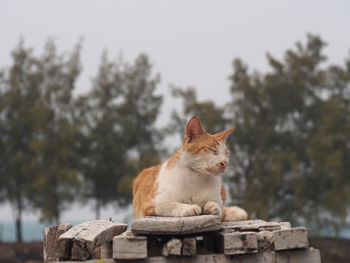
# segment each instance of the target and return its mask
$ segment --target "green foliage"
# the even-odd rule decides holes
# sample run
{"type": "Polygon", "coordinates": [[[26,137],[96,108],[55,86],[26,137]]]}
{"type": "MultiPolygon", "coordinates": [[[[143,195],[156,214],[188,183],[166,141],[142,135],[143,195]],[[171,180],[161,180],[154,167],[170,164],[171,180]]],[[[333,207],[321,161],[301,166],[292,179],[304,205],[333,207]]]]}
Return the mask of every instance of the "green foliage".
{"type": "Polygon", "coordinates": [[[229,143],[232,152],[231,167],[228,172],[230,181],[226,186],[235,204],[243,206],[253,218],[258,218],[291,221],[295,223],[307,223],[316,229],[323,226],[333,226],[336,234],[344,224],[347,216],[350,199],[350,179],[348,175],[350,159],[350,59],[346,60],[344,67],[334,65],[326,67],[324,64],[327,60],[323,52],[325,44],[318,36],[308,35],[307,44],[297,43],[295,49],[287,50],[284,59],[280,61],[268,54],[267,58],[272,71],[264,74],[258,72],[250,73],[246,65],[239,59],[233,61],[234,72],[231,78],[232,84],[230,88],[233,101],[224,107],[217,106],[212,101],[198,102],[194,88],[182,89],[172,87],[172,95],[183,100],[182,112],[173,112],[168,132],[183,135],[185,124],[194,115],[199,116],[210,133],[234,126],[233,141],[229,143]]]}
{"type": "Polygon", "coordinates": [[[31,204],[28,201],[30,186],[35,179],[36,171],[36,158],[28,144],[35,138],[37,128],[41,115],[34,115],[29,113],[35,112],[39,104],[36,97],[39,91],[35,84],[37,77],[31,70],[34,63],[31,50],[24,48],[23,41],[20,41],[17,47],[12,53],[13,63],[12,67],[8,70],[3,70],[1,76],[0,84],[1,110],[0,115],[1,143],[3,147],[1,147],[1,184],[6,197],[6,200],[10,202],[16,222],[16,235],[17,241],[22,241],[21,226],[21,218],[24,210],[30,208],[31,204]]]}
{"type": "Polygon", "coordinates": [[[172,111],[172,120],[167,132],[171,134],[176,133],[183,137],[185,132],[185,128],[187,123],[190,118],[194,116],[198,116],[203,124],[206,130],[210,133],[212,133],[224,130],[226,125],[228,121],[225,117],[224,111],[224,107],[216,106],[213,101],[207,100],[209,101],[198,102],[195,88],[182,89],[177,87],[171,87],[171,90],[173,97],[182,99],[182,112],[172,111]]]}
{"type": "Polygon", "coordinates": [[[64,56],[57,54],[55,45],[52,41],[48,41],[43,55],[37,62],[37,66],[39,70],[37,73],[41,80],[39,84],[43,107],[40,109],[46,113],[45,120],[41,125],[37,139],[31,145],[38,156],[40,156],[38,177],[33,187],[33,200],[36,206],[40,208],[42,215],[40,220],[59,222],[61,212],[71,204],[75,197],[80,181],[78,177],[77,162],[75,151],[75,144],[80,124],[72,121],[72,108],[73,104],[72,93],[74,89],[76,80],[79,75],[81,67],[80,62],[80,45],[78,44],[69,56],[64,56]]]}
{"type": "Polygon", "coordinates": [[[349,161],[349,118],[350,114],[349,69],[333,66],[326,68],[321,66],[326,59],[322,52],[325,43],[318,37],[310,35],[306,44],[297,43],[296,50],[288,50],[283,61],[279,61],[271,56],[267,55],[272,71],[265,74],[257,73],[249,74],[247,67],[238,59],[234,61],[234,73],[231,78],[232,109],[233,125],[237,126],[232,152],[235,169],[231,194],[240,201],[252,216],[267,219],[277,218],[290,221],[304,221],[319,226],[331,223],[335,228],[345,222],[350,192],[348,171],[349,161]]]}
{"type": "Polygon", "coordinates": [[[95,210],[97,219],[100,215],[100,208],[117,199],[119,205],[129,204],[131,197],[132,179],[140,169],[159,162],[158,154],[155,142],[162,138],[157,138],[158,132],[153,128],[163,98],[154,94],[159,79],[158,75],[152,77],[151,66],[146,55],[140,55],[131,66],[121,60],[115,61],[109,61],[105,52],[102,57],[98,73],[93,82],[93,88],[90,93],[79,98],[76,104],[76,118],[84,120],[80,139],[81,169],[85,182],[83,200],[94,199],[96,203],[95,210]]]}
{"type": "MultiPolygon", "coordinates": [[[[26,49],[22,40],[12,53],[13,63],[8,69],[0,71],[0,201],[9,201],[14,213],[17,230],[17,240],[21,240],[21,215],[26,209],[39,210],[43,221],[58,222],[61,214],[78,196],[83,201],[94,200],[97,219],[102,207],[115,201],[121,206],[130,204],[133,179],[141,169],[159,162],[163,136],[154,126],[162,103],[162,97],[155,93],[160,80],[159,74],[152,74],[152,66],[147,55],[139,55],[131,65],[121,60],[110,61],[105,51],[90,91],[78,97],[72,95],[81,69],[79,44],[67,55],[58,54],[54,43],[49,39],[41,56],[35,56],[31,49],[26,49]]],[[[239,59],[234,60],[230,91],[233,98],[228,105],[217,105],[211,101],[199,101],[194,88],[171,88],[173,97],[182,100],[182,109],[172,113],[171,122],[166,129],[167,133],[183,136],[186,123],[194,115],[199,117],[208,132],[213,133],[235,126],[236,130],[230,143],[232,158],[229,172],[230,182],[226,185],[235,204],[242,205],[252,217],[308,223],[316,228],[331,224],[337,233],[346,220],[350,203],[350,104],[350,56],[341,67],[337,65],[326,66],[327,59],[323,52],[325,44],[319,37],[309,35],[306,43],[297,43],[295,49],[287,50],[282,61],[268,54],[267,58],[271,69],[268,73],[250,72],[247,66],[239,59]]]]}
{"type": "MultiPolygon", "coordinates": [[[[74,138],[77,130],[71,120],[70,114],[71,102],[71,93],[74,87],[74,82],[80,71],[79,55],[80,47],[78,46],[68,58],[57,54],[54,43],[49,40],[41,57],[35,57],[30,49],[25,49],[22,40],[12,54],[14,64],[1,74],[1,109],[0,113],[1,119],[1,142],[4,146],[1,152],[4,157],[1,167],[1,174],[7,199],[12,205],[16,219],[20,221],[23,210],[27,208],[38,208],[41,212],[41,220],[59,221],[60,213],[66,204],[70,203],[75,193],[70,189],[77,184],[77,172],[74,167],[72,145],[74,145],[74,138]]],[[[21,239],[18,235],[17,239],[21,239]]]]}

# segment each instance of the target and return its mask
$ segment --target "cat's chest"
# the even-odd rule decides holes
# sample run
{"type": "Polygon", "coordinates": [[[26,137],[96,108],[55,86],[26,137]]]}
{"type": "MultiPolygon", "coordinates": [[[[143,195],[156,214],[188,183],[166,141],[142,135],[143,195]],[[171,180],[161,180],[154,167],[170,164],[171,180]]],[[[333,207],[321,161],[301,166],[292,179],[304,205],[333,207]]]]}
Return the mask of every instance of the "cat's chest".
{"type": "Polygon", "coordinates": [[[159,198],[166,199],[169,201],[174,201],[188,203],[198,204],[202,204],[210,200],[215,201],[220,201],[221,179],[220,177],[203,175],[197,174],[190,170],[183,168],[180,166],[175,166],[169,169],[166,169],[166,164],[164,164],[158,176],[157,182],[158,186],[158,191],[159,198]]]}

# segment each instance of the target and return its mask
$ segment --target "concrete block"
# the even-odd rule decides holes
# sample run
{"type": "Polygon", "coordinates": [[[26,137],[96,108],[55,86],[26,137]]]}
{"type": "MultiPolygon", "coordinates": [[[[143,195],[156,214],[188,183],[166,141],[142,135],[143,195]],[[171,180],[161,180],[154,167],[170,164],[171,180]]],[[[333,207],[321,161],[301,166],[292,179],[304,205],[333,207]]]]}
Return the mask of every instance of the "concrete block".
{"type": "Polygon", "coordinates": [[[220,235],[222,235],[224,254],[227,255],[246,254],[253,253],[257,253],[258,251],[258,240],[257,233],[253,232],[234,232],[232,233],[224,233],[220,235]]]}
{"type": "Polygon", "coordinates": [[[132,222],[131,227],[131,231],[136,234],[141,235],[179,235],[200,233],[220,230],[222,229],[222,225],[218,216],[210,215],[200,215],[202,216],[180,217],[145,217],[136,219],[132,222]]]}
{"type": "Polygon", "coordinates": [[[113,241],[108,241],[110,242],[107,242],[101,246],[101,249],[100,254],[101,252],[100,256],[102,260],[103,259],[113,258],[113,241]]]}
{"type": "Polygon", "coordinates": [[[309,246],[307,234],[306,229],[302,227],[297,227],[295,228],[278,230],[273,232],[273,237],[274,247],[276,251],[283,250],[287,250],[301,248],[306,248],[309,246]]]}
{"type": "MultiPolygon", "coordinates": [[[[72,224],[68,223],[66,224],[62,224],[54,226],[49,227],[45,227],[44,232],[43,256],[43,258],[45,263],[50,262],[57,260],[59,260],[59,256],[57,253],[57,244],[58,238],[72,227],[72,224]]],[[[67,257],[68,259],[68,254],[67,257]]]]}
{"type": "Polygon", "coordinates": [[[258,242],[259,252],[269,251],[274,249],[273,244],[274,244],[273,239],[273,232],[269,231],[262,231],[257,233],[258,238],[258,242]]]}
{"type": "Polygon", "coordinates": [[[263,220],[245,220],[247,221],[228,222],[224,222],[222,223],[223,227],[223,231],[227,233],[231,232],[240,231],[242,232],[247,231],[256,231],[254,232],[263,231],[271,231],[280,230],[282,225],[278,222],[267,222],[263,220]]]}
{"type": "Polygon", "coordinates": [[[197,248],[196,239],[195,237],[186,237],[188,238],[184,238],[183,242],[182,255],[184,256],[188,256],[192,257],[196,256],[197,252],[197,248]]]}
{"type": "Polygon", "coordinates": [[[319,250],[311,248],[309,249],[302,250],[288,251],[284,251],[276,252],[276,263],[321,263],[321,259],[319,250]]]}
{"type": "Polygon", "coordinates": [[[119,260],[127,259],[128,260],[144,259],[147,258],[147,237],[143,236],[137,236],[133,235],[130,231],[127,231],[120,235],[113,238],[113,258],[119,260]]]}
{"type": "Polygon", "coordinates": [[[127,227],[127,224],[117,223],[112,221],[106,220],[94,220],[96,221],[91,221],[80,224],[73,227],[59,237],[57,245],[59,255],[61,259],[73,258],[77,260],[85,260],[89,258],[92,254],[94,249],[99,246],[113,239],[113,237],[125,231],[127,227]],[[88,252],[89,256],[86,256],[88,252]]]}
{"type": "Polygon", "coordinates": [[[165,244],[164,245],[162,251],[162,255],[166,257],[171,256],[181,256],[182,252],[181,254],[183,244],[182,240],[177,238],[173,238],[170,240],[165,244]]]}

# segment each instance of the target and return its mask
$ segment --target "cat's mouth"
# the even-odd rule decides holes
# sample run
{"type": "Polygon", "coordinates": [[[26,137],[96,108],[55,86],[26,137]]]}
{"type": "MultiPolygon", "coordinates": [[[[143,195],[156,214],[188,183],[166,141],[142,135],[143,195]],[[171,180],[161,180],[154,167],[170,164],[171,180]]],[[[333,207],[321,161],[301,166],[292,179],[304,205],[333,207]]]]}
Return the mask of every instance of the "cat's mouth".
{"type": "Polygon", "coordinates": [[[226,167],[222,167],[220,168],[214,168],[216,169],[207,168],[207,172],[208,171],[216,176],[218,176],[224,173],[226,169],[226,167]]]}

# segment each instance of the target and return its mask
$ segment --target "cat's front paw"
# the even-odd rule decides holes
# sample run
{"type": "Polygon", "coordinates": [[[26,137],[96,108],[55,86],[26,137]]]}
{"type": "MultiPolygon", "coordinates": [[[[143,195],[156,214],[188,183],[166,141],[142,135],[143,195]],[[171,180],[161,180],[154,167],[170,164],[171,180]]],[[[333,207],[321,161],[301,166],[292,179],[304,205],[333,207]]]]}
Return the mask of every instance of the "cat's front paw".
{"type": "Polygon", "coordinates": [[[222,213],[221,206],[219,204],[213,201],[209,201],[204,205],[203,210],[203,214],[212,215],[218,215],[220,218],[222,213]]]}
{"type": "Polygon", "coordinates": [[[197,205],[194,204],[194,205],[185,204],[181,206],[181,209],[179,209],[179,212],[177,216],[193,216],[200,215],[202,211],[201,207],[197,205]]]}

